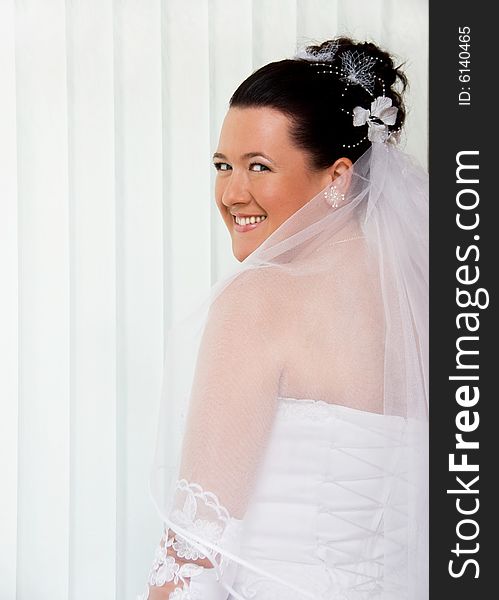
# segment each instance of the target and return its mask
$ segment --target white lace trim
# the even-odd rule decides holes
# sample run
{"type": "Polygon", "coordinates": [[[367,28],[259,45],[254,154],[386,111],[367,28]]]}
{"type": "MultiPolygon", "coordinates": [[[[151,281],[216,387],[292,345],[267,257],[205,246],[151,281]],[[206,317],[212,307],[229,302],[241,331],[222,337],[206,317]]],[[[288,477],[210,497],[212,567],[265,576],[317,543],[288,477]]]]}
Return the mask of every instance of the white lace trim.
{"type": "MultiPolygon", "coordinates": [[[[136,600],[147,600],[149,596],[149,586],[162,586],[169,582],[173,581],[177,587],[169,593],[168,600],[196,600],[191,591],[189,580],[202,574],[206,567],[192,562],[177,562],[171,553],[172,549],[176,556],[191,561],[207,558],[216,563],[222,573],[224,561],[216,561],[218,553],[207,550],[203,553],[180,534],[172,532],[172,536],[168,538],[169,528],[163,535],[158,546],[148,578],[148,585],[144,595],[138,596],[136,600]]],[[[231,518],[229,512],[219,501],[217,496],[212,492],[204,491],[199,484],[188,482],[185,478],[176,481],[175,493],[185,493],[186,497],[182,508],[173,510],[170,519],[181,527],[217,545],[224,533],[231,518]],[[207,511],[214,516],[209,519],[196,517],[200,507],[205,515],[207,511]]]]}
{"type": "Polygon", "coordinates": [[[322,421],[325,419],[333,417],[335,406],[324,401],[312,399],[298,399],[287,397],[280,397],[280,403],[279,407],[280,413],[284,418],[290,418],[295,417],[309,419],[315,421],[322,421]]]}
{"type": "Polygon", "coordinates": [[[279,396],[279,409],[281,416],[287,419],[296,418],[322,422],[326,419],[337,418],[354,417],[357,423],[359,418],[368,418],[373,424],[376,422],[384,428],[388,426],[389,421],[393,422],[396,427],[400,427],[407,422],[406,418],[402,416],[374,412],[339,404],[331,403],[319,399],[301,398],[297,398],[285,396],[279,396]]]}

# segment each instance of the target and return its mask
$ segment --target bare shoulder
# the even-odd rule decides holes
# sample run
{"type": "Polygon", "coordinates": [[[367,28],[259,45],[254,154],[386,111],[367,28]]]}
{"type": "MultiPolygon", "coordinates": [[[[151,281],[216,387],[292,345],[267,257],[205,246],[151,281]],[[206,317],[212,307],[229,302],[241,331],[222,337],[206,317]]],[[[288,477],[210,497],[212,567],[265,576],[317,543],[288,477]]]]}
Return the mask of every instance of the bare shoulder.
{"type": "Polygon", "coordinates": [[[296,297],[291,287],[290,277],[281,269],[272,266],[247,270],[240,273],[221,291],[212,306],[212,316],[218,323],[222,322],[226,330],[236,330],[242,335],[247,336],[248,344],[255,339],[264,344],[267,355],[272,354],[282,360],[289,346],[290,326],[295,311],[292,305],[296,297]]]}
{"type": "Polygon", "coordinates": [[[292,279],[289,274],[275,266],[264,267],[245,270],[235,276],[223,289],[218,296],[215,302],[219,310],[244,310],[254,316],[258,315],[263,316],[268,315],[274,319],[282,312],[282,304],[294,296],[292,279]]]}

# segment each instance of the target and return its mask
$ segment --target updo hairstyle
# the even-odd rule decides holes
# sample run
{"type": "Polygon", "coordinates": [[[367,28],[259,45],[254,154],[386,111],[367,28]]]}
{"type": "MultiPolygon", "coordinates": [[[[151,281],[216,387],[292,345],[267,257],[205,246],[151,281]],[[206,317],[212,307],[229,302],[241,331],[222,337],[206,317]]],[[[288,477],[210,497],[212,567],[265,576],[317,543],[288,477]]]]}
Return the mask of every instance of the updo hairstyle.
{"type": "Polygon", "coordinates": [[[290,118],[292,125],[290,132],[294,143],[309,154],[311,170],[320,170],[328,167],[340,157],[348,157],[354,162],[372,145],[367,136],[367,124],[359,127],[353,125],[352,111],[357,105],[369,110],[375,97],[384,96],[390,98],[393,106],[397,107],[396,123],[387,126],[389,133],[398,132],[402,128],[406,113],[402,97],[407,85],[407,78],[388,53],[371,42],[356,42],[346,37],[340,37],[315,45],[308,46],[293,58],[272,62],[258,69],[239,85],[230,99],[229,107],[270,107],[282,112],[290,118]],[[345,63],[352,65],[358,77],[345,77],[345,63]],[[371,85],[363,85],[357,82],[369,81],[371,85]]]}

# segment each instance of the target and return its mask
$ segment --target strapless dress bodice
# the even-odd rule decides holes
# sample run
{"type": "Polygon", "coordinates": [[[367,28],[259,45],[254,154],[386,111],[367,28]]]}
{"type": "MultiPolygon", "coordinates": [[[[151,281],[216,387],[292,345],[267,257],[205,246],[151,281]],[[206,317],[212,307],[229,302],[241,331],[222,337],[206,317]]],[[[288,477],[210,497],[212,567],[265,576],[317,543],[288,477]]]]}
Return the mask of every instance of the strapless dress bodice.
{"type": "Polygon", "coordinates": [[[406,418],[379,414],[328,403],[321,400],[279,397],[277,414],[244,521],[242,537],[242,556],[278,578],[292,584],[297,591],[285,590],[280,583],[244,568],[239,570],[233,588],[245,597],[257,600],[288,600],[305,598],[298,590],[305,590],[311,598],[340,600],[403,599],[405,594],[403,587],[404,516],[406,512],[405,447],[406,418]],[[391,526],[388,540],[385,524],[388,516],[391,526]],[[388,577],[386,560],[391,561],[388,577]]]}

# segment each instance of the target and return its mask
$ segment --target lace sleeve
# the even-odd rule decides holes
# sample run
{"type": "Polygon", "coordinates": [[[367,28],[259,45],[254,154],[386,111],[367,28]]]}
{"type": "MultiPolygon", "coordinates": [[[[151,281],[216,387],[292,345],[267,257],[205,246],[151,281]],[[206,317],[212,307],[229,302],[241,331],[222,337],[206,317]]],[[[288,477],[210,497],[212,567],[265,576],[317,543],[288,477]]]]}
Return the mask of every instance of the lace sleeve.
{"type": "MultiPolygon", "coordinates": [[[[149,575],[147,591],[136,600],[146,600],[151,597],[172,600],[215,600],[226,598],[226,591],[219,584],[212,564],[216,563],[221,572],[227,580],[228,571],[233,571],[228,580],[233,581],[234,567],[215,553],[206,548],[202,550],[184,537],[170,528],[165,527],[165,531],[159,543],[149,575]],[[156,587],[151,593],[152,586],[156,587]]],[[[176,492],[178,499],[184,498],[182,508],[174,510],[171,515],[172,521],[191,532],[216,544],[222,544],[225,548],[233,546],[240,536],[241,521],[230,517],[226,509],[220,505],[217,497],[212,493],[203,491],[199,485],[183,479],[177,481],[176,492]]]]}
{"type": "Polygon", "coordinates": [[[283,351],[276,347],[279,336],[275,334],[278,321],[271,309],[272,295],[250,272],[228,285],[212,304],[203,333],[198,354],[182,443],[180,466],[167,528],[157,551],[148,582],[150,586],[164,586],[169,591],[168,600],[193,599],[208,600],[225,600],[230,593],[220,580],[231,585],[238,565],[223,553],[210,548],[210,544],[236,554],[240,546],[243,520],[266,446],[275,414],[283,351]]]}

